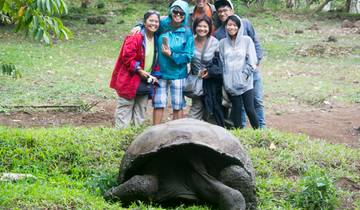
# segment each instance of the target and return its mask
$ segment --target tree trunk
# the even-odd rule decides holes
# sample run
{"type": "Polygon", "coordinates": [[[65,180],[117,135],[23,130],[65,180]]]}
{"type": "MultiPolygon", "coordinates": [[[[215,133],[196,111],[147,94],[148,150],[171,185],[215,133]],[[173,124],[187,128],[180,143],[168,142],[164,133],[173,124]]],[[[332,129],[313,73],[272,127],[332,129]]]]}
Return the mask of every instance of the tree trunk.
{"type": "Polygon", "coordinates": [[[345,3],[345,11],[348,12],[350,11],[350,5],[352,0],[346,0],[345,3]]]}
{"type": "Polygon", "coordinates": [[[359,14],[360,12],[360,0],[350,0],[349,9],[350,10],[346,10],[350,12],[348,13],[359,14]]]}
{"type": "Polygon", "coordinates": [[[322,10],[325,6],[326,5],[333,0],[327,0],[321,4],[313,13],[314,14],[319,12],[322,11],[322,10]]]}
{"type": "Polygon", "coordinates": [[[314,2],[314,0],[306,0],[306,8],[309,9],[310,7],[314,2]]]}
{"type": "Polygon", "coordinates": [[[331,9],[332,2],[327,3],[323,8],[322,11],[327,12],[329,12],[331,9]]]}
{"type": "Polygon", "coordinates": [[[259,8],[263,8],[264,6],[265,0],[256,0],[256,4],[259,8]]]}
{"type": "Polygon", "coordinates": [[[290,9],[294,7],[294,0],[286,0],[286,8],[290,9]]]}

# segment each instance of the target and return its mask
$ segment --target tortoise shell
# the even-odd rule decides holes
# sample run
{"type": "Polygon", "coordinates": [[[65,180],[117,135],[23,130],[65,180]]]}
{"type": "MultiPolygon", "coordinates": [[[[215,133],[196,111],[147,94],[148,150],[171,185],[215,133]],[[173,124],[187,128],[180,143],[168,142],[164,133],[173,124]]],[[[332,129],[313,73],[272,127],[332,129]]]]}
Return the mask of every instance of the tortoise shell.
{"type": "Polygon", "coordinates": [[[118,180],[119,183],[123,183],[136,174],[138,170],[146,165],[146,161],[155,154],[170,148],[173,149],[179,148],[185,145],[192,147],[193,146],[213,151],[209,153],[225,158],[242,167],[251,177],[255,178],[254,170],[250,158],[238,139],[224,128],[198,120],[187,118],[176,120],[150,127],[134,139],[125,154],[121,162],[118,180]]]}

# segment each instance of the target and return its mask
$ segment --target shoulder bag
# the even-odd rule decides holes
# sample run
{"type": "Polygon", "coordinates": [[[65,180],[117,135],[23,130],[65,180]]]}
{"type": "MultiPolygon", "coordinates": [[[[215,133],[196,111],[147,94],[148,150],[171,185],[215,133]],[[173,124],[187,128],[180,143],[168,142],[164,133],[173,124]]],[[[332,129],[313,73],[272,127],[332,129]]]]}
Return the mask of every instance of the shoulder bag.
{"type": "MultiPolygon", "coordinates": [[[[187,78],[186,79],[184,89],[184,95],[190,98],[194,98],[202,96],[204,94],[203,89],[203,79],[198,76],[199,75],[194,75],[192,69],[189,73],[187,78]]],[[[202,67],[203,65],[203,60],[204,54],[208,44],[209,40],[209,38],[208,37],[202,49],[200,63],[202,67]]]]}

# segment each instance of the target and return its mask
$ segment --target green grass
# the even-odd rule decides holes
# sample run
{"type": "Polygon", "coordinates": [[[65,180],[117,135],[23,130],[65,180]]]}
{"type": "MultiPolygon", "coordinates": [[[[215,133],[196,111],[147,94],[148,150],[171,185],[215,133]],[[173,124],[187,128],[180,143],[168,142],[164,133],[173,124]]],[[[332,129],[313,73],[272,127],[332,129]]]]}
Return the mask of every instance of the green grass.
{"type": "MultiPolygon", "coordinates": [[[[113,185],[117,176],[119,164],[126,148],[135,136],[143,130],[143,128],[134,128],[122,130],[116,130],[108,128],[59,128],[21,129],[0,127],[0,172],[29,173],[35,175],[37,179],[15,182],[0,182],[0,206],[4,208],[70,208],[113,209],[120,208],[121,203],[108,203],[102,197],[103,192],[113,185]]],[[[332,145],[320,140],[310,139],[306,136],[281,133],[273,130],[255,131],[249,130],[236,130],[232,132],[240,139],[252,158],[256,173],[257,192],[259,201],[259,209],[291,209],[298,208],[297,204],[290,195],[297,195],[302,184],[301,179],[306,176],[309,170],[321,170],[328,176],[332,183],[342,177],[347,177],[360,184],[359,168],[360,160],[360,150],[353,148],[348,148],[342,145],[332,145]],[[276,149],[269,149],[271,142],[275,145],[276,149]]],[[[339,200],[350,198],[355,193],[344,189],[336,189],[339,200]]],[[[140,203],[134,203],[133,206],[142,209],[161,209],[161,207],[140,203]]],[[[201,207],[197,206],[189,207],[183,206],[176,209],[208,209],[209,207],[201,207]]],[[[354,199],[353,207],[358,207],[359,200],[354,199]]]]}
{"type": "MultiPolygon", "coordinates": [[[[59,41],[52,47],[45,46],[19,34],[15,36],[11,27],[0,27],[0,63],[13,63],[22,72],[23,78],[15,80],[8,76],[0,75],[0,106],[33,105],[68,105],[85,104],[100,100],[115,99],[115,94],[108,86],[112,70],[124,37],[139,19],[140,21],[145,10],[152,8],[160,9],[165,15],[166,5],[159,6],[144,3],[113,1],[107,2],[105,8],[101,9],[95,8],[95,3],[88,9],[79,9],[80,2],[69,2],[69,15],[64,17],[64,22],[74,33],[73,39],[66,41],[59,41]],[[90,25],[86,24],[86,17],[95,15],[102,15],[107,17],[108,21],[105,25],[90,25]]],[[[360,39],[357,34],[348,32],[341,29],[341,20],[315,17],[311,18],[303,14],[275,13],[269,10],[258,12],[250,12],[241,7],[240,14],[255,14],[255,17],[248,17],[252,22],[257,32],[265,52],[265,56],[261,65],[266,97],[264,102],[269,106],[279,104],[290,104],[294,103],[314,105],[326,100],[348,104],[359,103],[360,99],[359,67],[360,63],[359,51],[360,47],[360,39]],[[303,56],[295,54],[298,50],[311,47],[316,44],[325,45],[335,48],[343,47],[350,50],[348,54],[339,56],[333,55],[303,56]],[[325,42],[330,35],[335,35],[339,40],[335,43],[329,43],[325,42]],[[322,31],[308,30],[313,23],[317,23],[322,31]],[[298,28],[305,32],[301,34],[293,33],[298,28]]]]}

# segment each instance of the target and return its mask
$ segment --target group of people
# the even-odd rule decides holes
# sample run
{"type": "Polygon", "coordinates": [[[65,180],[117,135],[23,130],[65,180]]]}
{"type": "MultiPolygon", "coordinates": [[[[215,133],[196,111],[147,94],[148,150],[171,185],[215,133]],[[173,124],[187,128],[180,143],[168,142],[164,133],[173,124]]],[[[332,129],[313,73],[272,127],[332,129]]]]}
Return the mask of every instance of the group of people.
{"type": "Polygon", "coordinates": [[[167,106],[169,91],[173,113],[173,119],[183,118],[186,101],[184,95],[184,86],[189,73],[195,75],[202,79],[203,93],[200,97],[192,97],[192,105],[189,111],[189,117],[212,122],[222,127],[226,127],[226,118],[230,118],[234,128],[243,128],[246,124],[245,112],[253,129],[265,127],[262,84],[259,66],[262,56],[262,50],[254,29],[251,23],[246,19],[241,18],[234,13],[234,7],[231,0],[216,0],[214,4],[210,4],[207,0],[195,0],[195,7],[190,9],[187,1],[181,0],[175,0],[170,4],[167,16],[163,17],[156,11],[150,10],[145,13],[143,25],[134,29],[135,32],[126,37],[112,75],[110,87],[116,90],[118,97],[117,108],[115,114],[115,124],[117,128],[124,128],[131,124],[138,125],[144,121],[148,99],[152,99],[154,125],[161,123],[164,111],[167,106]],[[231,108],[225,105],[224,98],[230,99],[231,108]]]}

